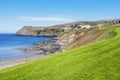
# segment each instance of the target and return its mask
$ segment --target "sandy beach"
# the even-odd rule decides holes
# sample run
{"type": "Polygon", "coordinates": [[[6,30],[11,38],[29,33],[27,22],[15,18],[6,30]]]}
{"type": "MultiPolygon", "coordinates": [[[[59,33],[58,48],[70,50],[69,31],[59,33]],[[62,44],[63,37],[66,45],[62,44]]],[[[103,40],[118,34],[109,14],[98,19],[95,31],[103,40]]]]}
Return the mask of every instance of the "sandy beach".
{"type": "Polygon", "coordinates": [[[8,68],[16,65],[21,64],[35,60],[49,56],[50,55],[33,55],[35,56],[24,57],[15,59],[3,60],[0,61],[0,70],[8,68]]]}

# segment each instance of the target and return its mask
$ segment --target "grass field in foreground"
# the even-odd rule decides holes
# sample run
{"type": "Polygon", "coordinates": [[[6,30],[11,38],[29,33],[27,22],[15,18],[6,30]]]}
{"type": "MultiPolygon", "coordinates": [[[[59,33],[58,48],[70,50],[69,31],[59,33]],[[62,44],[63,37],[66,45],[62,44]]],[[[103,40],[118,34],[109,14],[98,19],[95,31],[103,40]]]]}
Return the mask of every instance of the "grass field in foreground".
{"type": "Polygon", "coordinates": [[[94,43],[80,47],[73,50],[67,51],[60,54],[53,55],[49,57],[27,63],[10,68],[0,71],[0,80],[120,80],[120,28],[117,28],[113,30],[116,31],[117,34],[115,38],[109,39],[104,40],[94,43]]]}

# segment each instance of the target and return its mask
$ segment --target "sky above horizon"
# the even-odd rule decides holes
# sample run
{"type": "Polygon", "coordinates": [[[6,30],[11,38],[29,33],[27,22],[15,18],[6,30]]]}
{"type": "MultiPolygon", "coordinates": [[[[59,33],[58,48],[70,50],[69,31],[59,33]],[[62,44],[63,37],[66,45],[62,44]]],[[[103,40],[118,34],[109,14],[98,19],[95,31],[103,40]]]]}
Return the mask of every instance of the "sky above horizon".
{"type": "Polygon", "coordinates": [[[24,26],[26,25],[35,26],[44,26],[60,24],[77,21],[91,21],[105,19],[120,18],[119,13],[120,15],[119,7],[120,9],[120,0],[0,0],[0,33],[14,33],[24,26]]]}

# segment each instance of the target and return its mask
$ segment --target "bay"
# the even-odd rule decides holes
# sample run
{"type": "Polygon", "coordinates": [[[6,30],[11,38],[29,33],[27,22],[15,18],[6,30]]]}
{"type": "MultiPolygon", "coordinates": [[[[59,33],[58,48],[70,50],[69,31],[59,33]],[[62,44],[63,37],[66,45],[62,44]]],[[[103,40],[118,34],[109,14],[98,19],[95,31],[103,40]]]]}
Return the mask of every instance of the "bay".
{"type": "Polygon", "coordinates": [[[22,47],[27,47],[31,46],[36,43],[39,42],[43,42],[49,39],[53,39],[54,37],[47,36],[49,37],[42,36],[38,37],[34,36],[18,36],[14,34],[0,34],[0,60],[5,60],[18,58],[27,56],[31,56],[34,54],[27,54],[22,52],[18,50],[17,49],[17,48],[22,47]]]}

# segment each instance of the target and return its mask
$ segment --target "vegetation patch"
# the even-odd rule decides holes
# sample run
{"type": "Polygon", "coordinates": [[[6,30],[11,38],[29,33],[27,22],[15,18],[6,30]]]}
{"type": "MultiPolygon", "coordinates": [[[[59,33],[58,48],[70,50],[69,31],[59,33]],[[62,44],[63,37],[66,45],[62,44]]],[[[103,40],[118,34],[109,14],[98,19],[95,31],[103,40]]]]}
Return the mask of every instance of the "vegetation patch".
{"type": "Polygon", "coordinates": [[[109,32],[109,33],[107,37],[107,39],[109,39],[114,38],[117,34],[117,32],[113,31],[109,32]]]}

